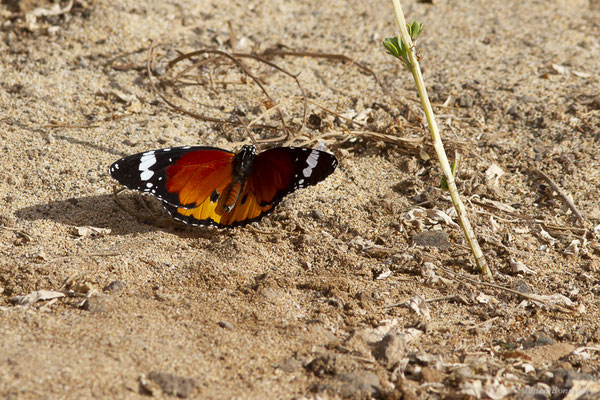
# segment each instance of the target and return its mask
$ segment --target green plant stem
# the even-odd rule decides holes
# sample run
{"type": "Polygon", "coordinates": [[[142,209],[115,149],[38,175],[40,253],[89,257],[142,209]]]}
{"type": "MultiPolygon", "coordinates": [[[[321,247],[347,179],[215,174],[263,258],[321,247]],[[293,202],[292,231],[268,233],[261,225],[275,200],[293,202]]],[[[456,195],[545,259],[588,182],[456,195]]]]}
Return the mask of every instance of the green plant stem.
{"type": "Polygon", "coordinates": [[[446,179],[450,194],[457,213],[458,218],[471,249],[477,266],[480,272],[484,275],[490,277],[492,276],[484,256],[478,243],[470,223],[464,206],[460,198],[448,159],[444,148],[431,104],[428,96],[419,64],[414,50],[414,46],[408,31],[401,5],[399,0],[392,0],[395,15],[397,23],[400,29],[400,34],[399,41],[402,40],[408,49],[410,64],[409,68],[412,74],[416,84],[418,93],[424,110],[436,153],[446,179]]]}

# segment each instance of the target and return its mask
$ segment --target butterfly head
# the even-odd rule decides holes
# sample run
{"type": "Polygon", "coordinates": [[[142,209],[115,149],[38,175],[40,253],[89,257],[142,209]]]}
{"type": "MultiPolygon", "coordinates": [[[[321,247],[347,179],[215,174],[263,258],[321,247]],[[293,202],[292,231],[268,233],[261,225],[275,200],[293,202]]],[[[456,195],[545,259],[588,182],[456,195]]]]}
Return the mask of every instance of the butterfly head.
{"type": "Polygon", "coordinates": [[[252,168],[256,154],[256,147],[252,145],[244,145],[241,149],[239,153],[236,154],[235,159],[235,174],[240,180],[244,181],[250,172],[252,168]]]}
{"type": "Polygon", "coordinates": [[[254,155],[256,155],[256,147],[253,145],[243,145],[238,154],[245,153],[251,153],[254,155]]]}

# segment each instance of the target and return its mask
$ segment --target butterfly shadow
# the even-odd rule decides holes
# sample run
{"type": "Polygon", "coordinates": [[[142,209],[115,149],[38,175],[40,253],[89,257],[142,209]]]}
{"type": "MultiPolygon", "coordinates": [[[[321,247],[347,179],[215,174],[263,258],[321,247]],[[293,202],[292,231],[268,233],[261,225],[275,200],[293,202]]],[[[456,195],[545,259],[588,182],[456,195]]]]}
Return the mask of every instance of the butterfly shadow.
{"type": "MultiPolygon", "coordinates": [[[[128,213],[118,206],[113,195],[108,194],[94,196],[78,197],[44,203],[22,208],[15,212],[16,217],[31,221],[40,220],[51,220],[61,224],[75,227],[84,226],[91,226],[99,228],[109,228],[112,235],[123,235],[152,232],[158,230],[176,234],[180,236],[194,238],[208,236],[215,236],[214,230],[202,229],[195,229],[191,227],[178,224],[174,221],[167,220],[167,223],[144,223],[128,213]]],[[[158,218],[162,221],[166,220],[166,213],[158,218]]]]}

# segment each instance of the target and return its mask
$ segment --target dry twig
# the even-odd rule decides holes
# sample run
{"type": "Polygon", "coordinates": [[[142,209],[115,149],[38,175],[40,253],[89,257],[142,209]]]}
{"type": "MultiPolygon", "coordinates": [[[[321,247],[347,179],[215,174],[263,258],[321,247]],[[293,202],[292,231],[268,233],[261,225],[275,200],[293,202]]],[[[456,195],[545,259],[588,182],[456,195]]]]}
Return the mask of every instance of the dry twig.
{"type": "Polygon", "coordinates": [[[418,111],[412,110],[412,107],[404,101],[403,97],[393,96],[388,89],[381,81],[374,71],[363,64],[358,62],[352,58],[342,54],[301,51],[279,50],[271,49],[263,52],[262,56],[284,56],[303,57],[320,58],[340,61],[343,62],[347,62],[359,68],[359,69],[373,77],[373,78],[381,89],[387,95],[394,101],[401,104],[417,116],[417,118],[422,120],[418,111]]]}
{"type": "Polygon", "coordinates": [[[523,293],[513,289],[491,283],[479,281],[465,276],[461,274],[456,273],[450,269],[440,266],[437,267],[446,274],[452,279],[456,280],[463,283],[467,282],[473,284],[477,286],[484,286],[507,292],[529,300],[537,302],[542,303],[550,308],[553,308],[558,311],[565,313],[571,313],[572,311],[567,308],[560,306],[556,304],[550,304],[544,301],[544,300],[533,294],[523,293]]]}
{"type": "MultiPolygon", "coordinates": [[[[266,129],[275,130],[280,128],[270,125],[257,125],[257,121],[274,111],[278,112],[284,134],[271,138],[256,140],[260,143],[275,143],[284,141],[288,144],[296,142],[303,136],[307,122],[308,103],[359,127],[365,127],[363,123],[348,118],[314,101],[308,99],[305,90],[298,78],[298,74],[294,74],[279,66],[265,57],[281,57],[288,56],[322,58],[347,62],[373,77],[373,78],[386,94],[389,94],[377,75],[373,70],[347,56],[340,54],[296,51],[290,51],[268,50],[260,54],[248,53],[237,53],[233,47],[231,53],[212,49],[204,49],[187,53],[181,53],[167,64],[167,71],[173,70],[176,65],[182,61],[187,60],[191,61],[191,65],[187,66],[181,71],[176,72],[173,78],[169,79],[160,78],[161,84],[199,84],[198,80],[193,82],[187,78],[192,78],[191,72],[210,63],[216,63],[224,59],[228,60],[238,67],[242,73],[251,78],[263,92],[272,106],[263,114],[247,125],[266,129]],[[242,62],[241,58],[249,58],[266,65],[284,74],[293,79],[301,93],[300,97],[293,97],[293,99],[303,99],[302,124],[297,131],[292,134],[286,126],[281,107],[281,102],[277,102],[269,93],[261,80],[252,73],[247,65],[242,62]],[[196,60],[198,56],[204,54],[215,55],[207,59],[196,60]]],[[[158,43],[154,40],[149,48],[146,68],[152,90],[171,107],[177,111],[204,121],[235,125],[246,125],[239,119],[224,119],[196,113],[176,104],[167,97],[165,93],[161,92],[152,78],[152,72],[155,60],[155,49],[158,43]]],[[[361,131],[351,131],[353,136],[368,137],[394,144],[405,143],[413,139],[399,139],[383,132],[361,131]]],[[[215,90],[215,81],[210,73],[208,84],[215,90]]],[[[323,138],[310,137],[302,143],[307,144],[323,138]]],[[[230,25],[231,43],[235,41],[234,32],[230,25]]]]}
{"type": "Polygon", "coordinates": [[[584,218],[566,192],[561,188],[558,185],[553,179],[544,172],[536,168],[532,168],[532,171],[541,177],[548,182],[555,192],[556,191],[566,205],[570,208],[573,213],[581,222],[584,218]]]}
{"type": "MultiPolygon", "coordinates": [[[[137,219],[144,223],[151,225],[162,227],[170,227],[175,226],[175,221],[169,218],[156,217],[152,214],[148,215],[141,213],[135,212],[125,205],[119,197],[119,194],[126,189],[115,187],[113,190],[113,196],[115,201],[120,208],[127,213],[137,219]]],[[[150,210],[146,207],[148,212],[150,210]]]]}

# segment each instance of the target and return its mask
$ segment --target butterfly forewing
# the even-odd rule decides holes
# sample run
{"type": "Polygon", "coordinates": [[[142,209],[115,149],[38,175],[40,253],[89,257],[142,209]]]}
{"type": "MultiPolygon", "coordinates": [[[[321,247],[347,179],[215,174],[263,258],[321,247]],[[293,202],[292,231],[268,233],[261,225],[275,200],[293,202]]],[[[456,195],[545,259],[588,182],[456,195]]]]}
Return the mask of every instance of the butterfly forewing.
{"type": "Polygon", "coordinates": [[[260,205],[277,204],[286,195],[298,189],[317,184],[323,180],[334,171],[337,165],[337,159],[332,154],[314,149],[293,147],[279,147],[260,153],[256,158],[252,172],[249,179],[250,190],[255,192],[260,205]]]}
{"type": "Polygon", "coordinates": [[[231,184],[233,177],[232,161],[234,154],[221,151],[211,150],[191,152],[184,155],[178,160],[176,164],[169,166],[166,171],[167,180],[166,187],[168,193],[178,193],[178,202],[172,204],[191,208],[197,207],[211,197],[214,191],[217,197],[221,197],[225,189],[231,184]]]}
{"type": "Polygon", "coordinates": [[[167,203],[182,207],[196,207],[204,201],[205,197],[212,195],[212,190],[207,193],[207,187],[220,188],[231,179],[232,172],[231,167],[235,153],[211,147],[178,147],[174,148],[148,151],[123,158],[111,165],[110,172],[113,177],[128,188],[150,193],[167,203]]]}

